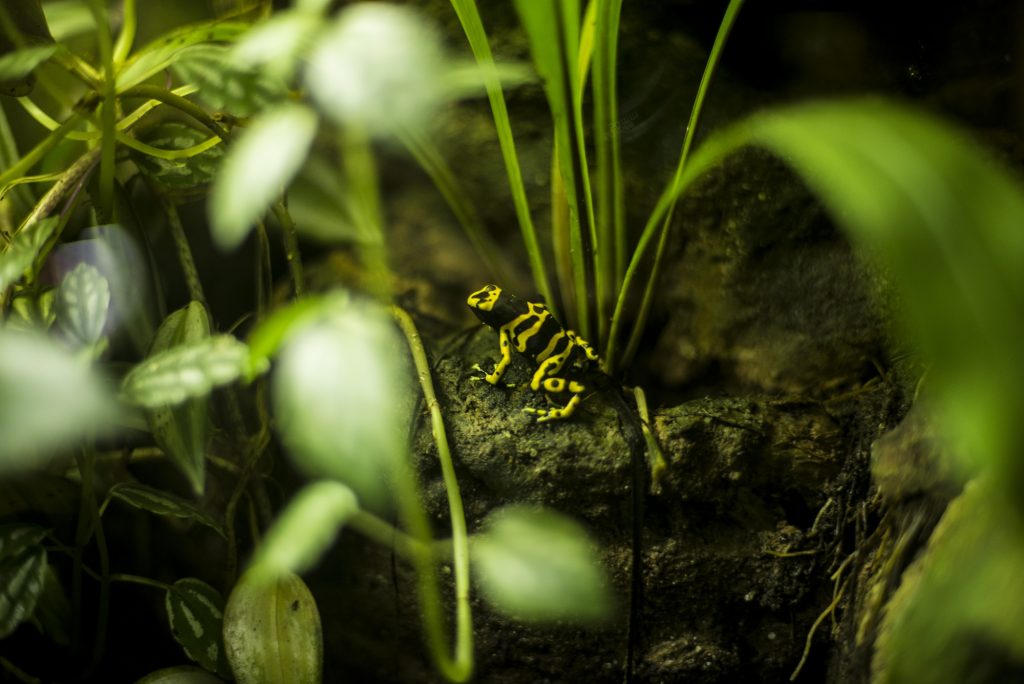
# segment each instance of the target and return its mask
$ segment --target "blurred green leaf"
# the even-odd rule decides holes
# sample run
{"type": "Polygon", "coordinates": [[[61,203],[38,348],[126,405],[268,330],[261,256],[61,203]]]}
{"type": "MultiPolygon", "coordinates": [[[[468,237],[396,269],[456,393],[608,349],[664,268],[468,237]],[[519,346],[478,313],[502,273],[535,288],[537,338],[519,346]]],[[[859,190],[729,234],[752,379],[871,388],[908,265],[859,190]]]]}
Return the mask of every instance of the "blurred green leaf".
{"type": "Polygon", "coordinates": [[[77,342],[76,346],[89,347],[96,344],[102,336],[110,302],[110,289],[107,280],[93,265],[82,262],[65,276],[57,292],[55,304],[57,318],[62,328],[77,342]]]}
{"type": "Polygon", "coordinates": [[[420,15],[408,7],[381,3],[358,3],[344,8],[324,31],[310,54],[304,79],[313,98],[326,115],[340,126],[353,126],[371,136],[387,136],[401,129],[427,126],[444,97],[444,78],[447,65],[438,36],[420,15]]]}
{"type": "MultiPolygon", "coordinates": [[[[174,195],[200,194],[203,187],[211,182],[221,162],[225,148],[222,143],[184,160],[168,160],[131,150],[132,158],[143,172],[147,174],[163,192],[174,195]]],[[[176,121],[165,121],[147,130],[139,137],[140,141],[156,148],[170,150],[183,150],[203,143],[208,137],[208,133],[176,121]]]]}
{"type": "Polygon", "coordinates": [[[72,627],[72,608],[63,587],[52,566],[47,565],[43,589],[37,601],[32,620],[42,633],[55,643],[62,646],[69,646],[72,627]]]}
{"type": "Polygon", "coordinates": [[[214,240],[223,250],[234,249],[244,240],[253,226],[285,189],[305,159],[317,129],[317,116],[310,108],[297,104],[282,104],[256,118],[227,152],[221,170],[215,179],[210,198],[210,217],[214,240]]]}
{"type": "Polygon", "coordinates": [[[194,521],[208,527],[224,538],[225,534],[222,524],[217,520],[191,502],[170,493],[148,486],[132,482],[121,482],[113,486],[109,491],[109,497],[120,500],[136,508],[158,515],[165,515],[194,521]]]}
{"type": "Polygon", "coordinates": [[[246,345],[230,335],[219,335],[180,345],[151,356],[133,368],[125,378],[122,387],[122,394],[127,400],[142,406],[153,408],[176,404],[189,398],[206,395],[215,387],[230,383],[239,378],[248,363],[249,352],[246,345]]]}
{"type": "MultiPolygon", "coordinates": [[[[205,461],[207,441],[209,431],[208,396],[197,396],[173,406],[161,406],[153,408],[148,412],[150,428],[158,445],[188,478],[196,495],[203,492],[205,480],[205,461]]],[[[200,302],[192,301],[185,307],[170,314],[160,326],[155,334],[151,354],[160,353],[184,344],[198,342],[210,336],[208,313],[200,302]]]]}
{"type": "Polygon", "coordinates": [[[282,80],[266,69],[244,69],[229,57],[232,48],[226,45],[199,44],[182,49],[171,68],[180,82],[199,86],[198,96],[213,109],[239,117],[248,117],[287,97],[287,88],[282,80]]]}
{"type": "Polygon", "coordinates": [[[268,532],[255,554],[249,572],[255,580],[271,580],[291,572],[300,573],[312,568],[332,544],[340,529],[351,516],[360,509],[354,492],[345,485],[331,481],[320,481],[308,485],[299,492],[282,512],[268,532]]]}
{"type": "Polygon", "coordinates": [[[309,324],[292,334],[279,356],[273,384],[273,400],[279,432],[296,464],[311,476],[337,479],[354,489],[361,503],[372,508],[386,504],[390,498],[388,483],[392,469],[405,455],[411,393],[405,367],[406,348],[390,317],[381,308],[365,302],[354,301],[326,314],[325,320],[309,324]]]}
{"type": "Polygon", "coordinates": [[[246,573],[239,580],[230,595],[224,617],[224,642],[236,681],[240,684],[320,684],[322,677],[323,639],[319,613],[314,598],[299,575],[287,574],[268,582],[246,573]]]}
{"type": "Polygon", "coordinates": [[[286,10],[277,13],[262,23],[254,27],[238,41],[230,55],[230,62],[246,69],[258,68],[283,81],[288,81],[294,76],[303,55],[314,41],[317,33],[323,25],[324,21],[318,14],[302,11],[291,11],[286,10]]]}
{"type": "Polygon", "coordinates": [[[94,16],[87,5],[79,0],[51,0],[43,4],[43,9],[46,21],[52,35],[57,42],[63,42],[74,36],[94,30],[96,25],[94,16]]]}
{"type": "Polygon", "coordinates": [[[193,666],[176,666],[152,672],[135,682],[135,684],[223,684],[223,680],[204,670],[193,666]]]}
{"type": "Polygon", "coordinates": [[[224,600],[218,591],[206,583],[194,578],[184,578],[175,582],[165,594],[165,606],[171,633],[188,657],[206,669],[226,678],[231,678],[231,671],[226,657],[222,636],[224,600]]]}
{"type": "Polygon", "coordinates": [[[347,298],[347,293],[341,293],[341,298],[337,294],[331,296],[332,304],[325,304],[325,298],[306,298],[295,301],[276,309],[252,331],[247,341],[250,351],[250,362],[247,376],[250,380],[269,368],[271,357],[275,355],[280,347],[290,334],[307,323],[313,321],[322,314],[325,306],[343,306],[347,298]]]}
{"type": "Polygon", "coordinates": [[[46,551],[39,543],[45,535],[45,529],[32,525],[9,524],[0,526],[0,639],[7,637],[21,624],[32,617],[45,584],[47,567],[46,551]]]}
{"type": "Polygon", "coordinates": [[[54,306],[56,288],[50,288],[40,292],[23,292],[15,295],[11,301],[10,312],[4,326],[9,330],[15,330],[35,332],[46,332],[56,319],[56,312],[54,306]]]}
{"type": "Polygon", "coordinates": [[[66,349],[42,335],[0,329],[0,436],[0,475],[26,469],[88,434],[96,435],[109,429],[116,414],[113,397],[105,383],[66,349]]]}
{"type": "Polygon", "coordinates": [[[471,543],[472,566],[483,594],[498,611],[515,618],[532,621],[568,620],[582,622],[599,620],[610,615],[612,604],[607,581],[594,547],[582,527],[568,518],[551,511],[525,506],[511,506],[489,516],[484,532],[471,543]]]}
{"type": "Polygon", "coordinates": [[[379,236],[367,235],[367,229],[354,221],[347,204],[351,201],[351,190],[346,189],[341,174],[320,156],[313,154],[308,160],[294,180],[288,191],[288,209],[301,235],[327,242],[347,242],[377,244],[379,236]]]}
{"type": "Polygon", "coordinates": [[[28,47],[0,56],[0,81],[20,79],[32,72],[37,66],[48,59],[57,49],[57,45],[41,45],[28,47]]]}
{"type": "Polygon", "coordinates": [[[0,291],[5,289],[20,278],[25,271],[31,266],[39,253],[58,225],[59,217],[51,216],[25,227],[16,234],[5,252],[0,255],[0,291]]]}

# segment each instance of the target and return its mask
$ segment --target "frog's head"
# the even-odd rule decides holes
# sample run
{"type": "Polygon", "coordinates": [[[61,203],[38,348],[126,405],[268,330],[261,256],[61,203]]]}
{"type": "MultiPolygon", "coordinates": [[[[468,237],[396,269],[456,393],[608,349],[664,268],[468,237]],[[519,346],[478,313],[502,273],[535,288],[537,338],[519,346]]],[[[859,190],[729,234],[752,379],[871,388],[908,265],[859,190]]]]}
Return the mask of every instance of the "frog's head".
{"type": "Polygon", "coordinates": [[[502,308],[499,304],[499,298],[502,298],[502,289],[494,284],[488,284],[470,295],[467,299],[467,304],[481,321],[492,326],[499,325],[504,322],[496,320],[502,308]]]}

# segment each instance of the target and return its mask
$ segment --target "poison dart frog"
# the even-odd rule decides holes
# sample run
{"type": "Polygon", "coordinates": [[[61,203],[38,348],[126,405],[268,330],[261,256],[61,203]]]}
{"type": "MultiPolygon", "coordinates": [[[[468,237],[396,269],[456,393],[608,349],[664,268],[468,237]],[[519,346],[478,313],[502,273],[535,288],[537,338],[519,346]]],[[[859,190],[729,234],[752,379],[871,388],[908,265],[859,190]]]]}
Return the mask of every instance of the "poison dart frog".
{"type": "Polygon", "coordinates": [[[524,408],[525,412],[538,416],[538,422],[569,418],[581,401],[581,394],[587,391],[589,382],[600,375],[598,355],[588,343],[572,331],[563,328],[543,303],[530,302],[504,291],[496,285],[488,284],[468,297],[467,303],[477,317],[485,324],[498,331],[501,357],[490,373],[486,372],[476,363],[472,369],[482,374],[473,378],[497,385],[511,361],[512,348],[537,365],[529,384],[532,391],[545,391],[551,403],[562,404],[557,408],[524,408]],[[556,397],[570,395],[568,402],[560,403],[556,397]]]}

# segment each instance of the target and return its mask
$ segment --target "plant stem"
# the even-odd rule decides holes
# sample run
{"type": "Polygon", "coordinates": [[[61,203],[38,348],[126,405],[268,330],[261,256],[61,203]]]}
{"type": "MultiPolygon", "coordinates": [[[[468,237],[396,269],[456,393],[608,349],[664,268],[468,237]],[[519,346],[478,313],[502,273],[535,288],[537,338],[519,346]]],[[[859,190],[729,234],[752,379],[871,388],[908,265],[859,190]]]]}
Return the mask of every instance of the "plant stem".
{"type": "Polygon", "coordinates": [[[122,65],[130,53],[134,40],[137,23],[136,16],[136,4],[135,0],[124,0],[122,4],[122,13],[123,17],[121,30],[113,50],[113,61],[116,66],[122,65]]]}
{"type": "Polygon", "coordinates": [[[89,6],[96,23],[99,57],[103,65],[103,78],[100,85],[102,98],[101,113],[101,154],[99,188],[99,195],[97,207],[101,223],[109,223],[113,218],[113,198],[115,175],[115,156],[117,143],[115,133],[116,116],[115,73],[111,33],[104,0],[92,0],[89,6]]]}
{"type": "Polygon", "coordinates": [[[191,299],[202,304],[205,312],[210,316],[210,308],[201,283],[191,249],[181,221],[180,215],[174,202],[164,195],[156,191],[151,185],[151,191],[155,192],[159,198],[167,219],[172,239],[176,247],[180,263],[191,299]]]}
{"type": "MultiPolygon", "coordinates": [[[[416,550],[414,561],[420,581],[420,595],[425,627],[434,660],[445,677],[454,682],[465,682],[473,671],[473,643],[471,607],[469,601],[469,563],[468,536],[463,505],[439,404],[432,383],[429,364],[420,336],[410,316],[398,306],[392,306],[392,312],[409,344],[417,374],[430,412],[432,431],[437,447],[448,498],[452,536],[453,565],[455,578],[456,624],[456,640],[454,658],[448,657],[443,630],[443,624],[439,613],[440,599],[431,549],[416,550]]],[[[396,497],[403,509],[402,515],[413,536],[423,543],[430,543],[429,525],[410,474],[405,468],[399,478],[409,480],[396,497]]]]}
{"type": "Polygon", "coordinates": [[[295,223],[283,199],[273,204],[273,211],[281,225],[286,257],[292,282],[293,291],[296,298],[304,296],[306,290],[303,267],[295,223]]]}
{"type": "Polygon", "coordinates": [[[122,92],[120,97],[137,97],[156,100],[181,111],[199,122],[215,135],[226,141],[230,139],[230,133],[206,111],[197,105],[183,97],[161,87],[149,85],[137,85],[122,92]]]}

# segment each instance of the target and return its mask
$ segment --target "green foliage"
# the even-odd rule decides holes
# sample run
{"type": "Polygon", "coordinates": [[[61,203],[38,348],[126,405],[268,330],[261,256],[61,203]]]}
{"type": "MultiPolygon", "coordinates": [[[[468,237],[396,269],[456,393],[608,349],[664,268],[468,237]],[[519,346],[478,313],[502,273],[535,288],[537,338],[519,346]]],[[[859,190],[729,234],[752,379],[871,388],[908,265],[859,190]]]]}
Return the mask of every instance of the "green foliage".
{"type": "Polygon", "coordinates": [[[43,591],[47,575],[47,552],[40,544],[46,533],[45,529],[32,525],[9,524],[0,526],[0,592],[0,638],[8,637],[22,623],[30,619],[34,612],[38,601],[43,591]]]}
{"type": "Polygon", "coordinates": [[[165,595],[165,607],[171,633],[189,658],[201,665],[207,670],[229,679],[232,671],[228,664],[222,636],[224,600],[218,591],[206,583],[194,578],[185,578],[177,581],[169,587],[165,595]]]}
{"type": "Polygon", "coordinates": [[[107,318],[107,313],[110,302],[110,291],[108,282],[94,266],[82,262],[66,275],[57,291],[55,305],[57,321],[73,341],[75,346],[90,347],[100,341],[107,318]]]}
{"type": "Polygon", "coordinates": [[[151,487],[137,483],[129,482],[120,482],[111,488],[108,495],[112,499],[117,499],[139,509],[158,515],[163,515],[190,520],[206,526],[213,530],[223,537],[225,534],[222,525],[215,519],[192,503],[173,494],[151,487]]]}
{"type": "Polygon", "coordinates": [[[607,582],[594,549],[583,529],[569,518],[547,510],[525,507],[507,507],[493,514],[488,520],[485,532],[474,540],[471,548],[476,576],[484,595],[497,610],[516,618],[533,621],[552,621],[563,620],[589,622],[609,617],[612,605],[607,582]]]}
{"type": "Polygon", "coordinates": [[[263,114],[253,123],[227,154],[211,191],[210,204],[210,219],[215,239],[224,250],[236,248],[245,238],[253,226],[280,195],[284,186],[294,177],[305,157],[317,131],[317,120],[313,110],[299,104],[282,104],[263,114]]]}
{"type": "Polygon", "coordinates": [[[238,684],[319,684],[322,675],[323,639],[317,604],[303,581],[296,575],[288,573],[267,581],[247,573],[238,582],[230,595],[224,616],[223,635],[229,661],[238,684]]]}
{"type": "MultiPolygon", "coordinates": [[[[188,157],[187,163],[179,159],[166,159],[133,149],[132,157],[139,167],[161,191],[167,194],[201,194],[210,183],[221,163],[224,152],[224,145],[216,145],[202,152],[188,157]]],[[[140,136],[140,141],[156,149],[175,151],[187,150],[203,143],[208,139],[208,132],[177,122],[169,121],[153,127],[140,136]]]]}
{"type": "Polygon", "coordinates": [[[206,395],[215,387],[230,383],[239,378],[247,366],[249,355],[247,346],[230,335],[218,335],[181,344],[151,356],[132,369],[126,376],[122,385],[122,394],[125,399],[143,407],[154,408],[177,404],[189,398],[206,395]]]}
{"type": "Polygon", "coordinates": [[[223,684],[223,680],[202,669],[191,666],[176,666],[155,671],[138,680],[134,684],[223,684]]]}
{"type": "Polygon", "coordinates": [[[42,249],[57,228],[59,221],[58,217],[51,217],[35,222],[18,231],[7,250],[0,255],[0,290],[5,289],[20,278],[25,271],[31,266],[42,249]]]}
{"type": "Polygon", "coordinates": [[[265,70],[248,70],[235,67],[236,62],[228,58],[233,48],[228,46],[202,43],[184,48],[172,64],[172,69],[180,81],[198,86],[198,94],[206,104],[215,110],[239,117],[248,117],[284,99],[288,95],[282,80],[269,76],[265,70]]]}

